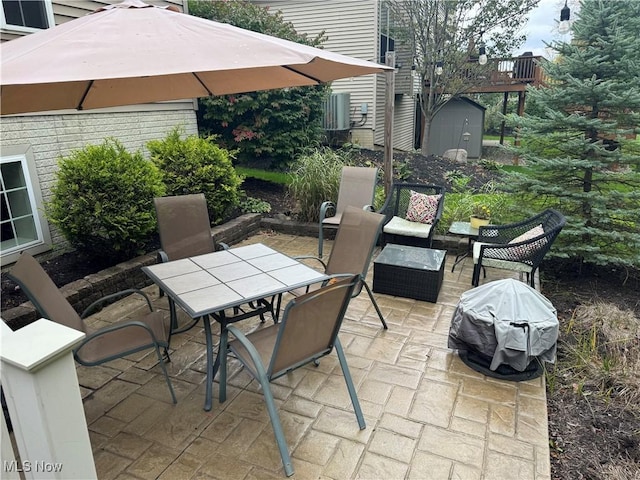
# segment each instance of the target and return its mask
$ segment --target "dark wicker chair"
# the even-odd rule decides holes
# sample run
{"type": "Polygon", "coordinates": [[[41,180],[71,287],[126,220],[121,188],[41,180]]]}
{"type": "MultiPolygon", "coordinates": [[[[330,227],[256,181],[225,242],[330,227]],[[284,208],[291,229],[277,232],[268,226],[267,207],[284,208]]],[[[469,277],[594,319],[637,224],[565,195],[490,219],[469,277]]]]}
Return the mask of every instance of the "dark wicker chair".
{"type": "Polygon", "coordinates": [[[389,243],[430,248],[435,230],[443,212],[445,194],[445,190],[443,186],[423,184],[397,183],[392,185],[391,191],[388,195],[384,205],[380,212],[386,216],[382,230],[381,241],[383,246],[389,243]],[[441,195],[435,217],[431,224],[422,223],[406,220],[406,217],[412,191],[427,195],[441,195]]]}
{"type": "Polygon", "coordinates": [[[489,225],[480,227],[478,237],[473,249],[474,268],[472,280],[472,286],[478,286],[479,282],[480,272],[485,267],[493,267],[526,273],[528,282],[533,288],[535,273],[556,238],[566,223],[565,217],[557,211],[552,209],[548,209],[543,212],[521,222],[505,225],[489,225]]]}

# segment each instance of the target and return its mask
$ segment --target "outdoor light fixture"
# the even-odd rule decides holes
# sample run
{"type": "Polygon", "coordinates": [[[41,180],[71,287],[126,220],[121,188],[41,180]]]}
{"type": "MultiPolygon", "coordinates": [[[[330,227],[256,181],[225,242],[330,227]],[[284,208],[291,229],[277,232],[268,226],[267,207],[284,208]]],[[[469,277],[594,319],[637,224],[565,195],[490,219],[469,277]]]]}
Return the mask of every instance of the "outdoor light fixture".
{"type": "Polygon", "coordinates": [[[439,62],[436,62],[435,74],[439,76],[440,75],[442,75],[443,71],[443,62],[441,61],[437,61],[439,62]]]}
{"type": "Polygon", "coordinates": [[[565,5],[561,10],[559,27],[558,28],[559,33],[564,34],[568,33],[570,29],[570,9],[567,4],[567,0],[565,0],[565,5]]]}
{"type": "Polygon", "coordinates": [[[486,65],[488,60],[488,56],[487,58],[485,43],[481,41],[479,44],[478,54],[479,52],[478,63],[481,65],[486,65]]]}

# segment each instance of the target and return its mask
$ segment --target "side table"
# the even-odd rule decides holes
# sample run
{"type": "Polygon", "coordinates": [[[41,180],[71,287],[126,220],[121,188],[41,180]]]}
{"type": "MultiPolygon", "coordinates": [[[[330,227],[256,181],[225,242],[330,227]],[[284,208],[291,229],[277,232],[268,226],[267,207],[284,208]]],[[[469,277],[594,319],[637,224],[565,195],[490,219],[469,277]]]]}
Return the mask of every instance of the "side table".
{"type": "Polygon", "coordinates": [[[373,292],[432,302],[436,302],[443,280],[446,255],[446,251],[427,248],[391,244],[387,244],[383,250],[374,261],[373,292]]]}
{"type": "Polygon", "coordinates": [[[476,228],[472,228],[470,222],[464,222],[458,221],[452,223],[448,231],[449,234],[468,238],[467,250],[457,254],[452,267],[452,272],[454,271],[455,267],[471,254],[472,254],[472,244],[473,240],[477,239],[479,231],[476,228]]]}

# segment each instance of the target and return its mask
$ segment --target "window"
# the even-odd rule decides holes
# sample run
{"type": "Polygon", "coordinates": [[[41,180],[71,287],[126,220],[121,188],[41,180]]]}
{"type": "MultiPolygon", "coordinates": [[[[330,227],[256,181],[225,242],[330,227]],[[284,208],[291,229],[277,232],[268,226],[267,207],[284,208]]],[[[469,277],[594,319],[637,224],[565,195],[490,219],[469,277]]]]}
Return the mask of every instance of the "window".
{"type": "Polygon", "coordinates": [[[2,0],[2,28],[9,30],[27,32],[32,32],[41,29],[45,29],[54,25],[53,13],[51,5],[51,0],[2,0]]]}
{"type": "Polygon", "coordinates": [[[380,34],[379,63],[386,64],[386,53],[388,52],[395,51],[395,40],[392,31],[394,26],[393,23],[392,13],[387,2],[382,2],[380,8],[380,15],[379,28],[380,34]]]}
{"type": "Polygon", "coordinates": [[[391,38],[384,34],[380,34],[380,58],[379,63],[386,64],[386,53],[388,52],[395,51],[395,39],[391,38]]]}
{"type": "Polygon", "coordinates": [[[0,247],[3,265],[8,262],[20,252],[35,247],[38,252],[49,248],[50,238],[49,232],[45,222],[38,210],[38,205],[42,203],[38,184],[33,177],[29,163],[33,161],[31,151],[29,149],[26,153],[2,156],[0,160],[0,247]]]}

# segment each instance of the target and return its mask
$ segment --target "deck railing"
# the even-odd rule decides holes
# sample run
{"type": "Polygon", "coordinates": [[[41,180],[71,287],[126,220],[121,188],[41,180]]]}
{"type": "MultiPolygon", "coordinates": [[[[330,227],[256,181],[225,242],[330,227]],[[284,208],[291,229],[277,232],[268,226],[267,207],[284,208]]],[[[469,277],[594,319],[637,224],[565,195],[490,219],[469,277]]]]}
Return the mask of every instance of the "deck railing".
{"type": "Polygon", "coordinates": [[[544,83],[544,75],[539,63],[543,57],[537,56],[519,56],[521,57],[499,58],[490,58],[485,68],[480,69],[476,67],[464,71],[463,77],[467,78],[472,86],[469,92],[523,90],[528,85],[538,86],[544,83]]]}
{"type": "Polygon", "coordinates": [[[542,69],[538,63],[544,58],[540,56],[520,56],[505,58],[489,58],[487,64],[483,66],[478,65],[477,59],[469,60],[468,67],[460,70],[457,75],[469,87],[464,91],[468,93],[478,93],[524,91],[528,85],[538,86],[545,84],[545,78],[542,69]]]}

